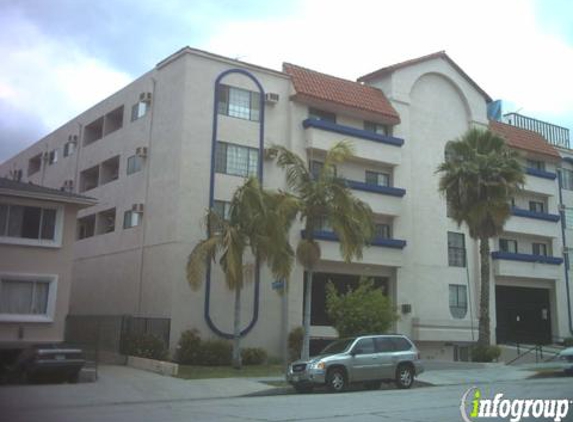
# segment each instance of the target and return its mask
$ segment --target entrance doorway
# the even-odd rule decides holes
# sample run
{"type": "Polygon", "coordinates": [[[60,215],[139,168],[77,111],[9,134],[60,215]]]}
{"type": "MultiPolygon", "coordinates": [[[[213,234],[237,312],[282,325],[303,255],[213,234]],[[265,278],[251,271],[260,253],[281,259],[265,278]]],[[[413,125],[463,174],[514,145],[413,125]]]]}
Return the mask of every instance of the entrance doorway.
{"type": "Polygon", "coordinates": [[[549,289],[500,286],[496,286],[497,342],[502,343],[510,342],[532,344],[548,344],[552,342],[551,331],[551,323],[549,289]]]}

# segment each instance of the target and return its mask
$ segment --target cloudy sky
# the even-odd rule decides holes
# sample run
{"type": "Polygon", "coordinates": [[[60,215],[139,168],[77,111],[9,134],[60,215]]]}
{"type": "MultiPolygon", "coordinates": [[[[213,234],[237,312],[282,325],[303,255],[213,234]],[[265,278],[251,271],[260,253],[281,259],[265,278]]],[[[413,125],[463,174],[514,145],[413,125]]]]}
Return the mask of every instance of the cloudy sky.
{"type": "Polygon", "coordinates": [[[186,45],[276,69],[285,61],[351,79],[390,64],[444,49],[491,97],[504,100],[504,112],[516,111],[573,129],[573,3],[569,0],[483,0],[477,1],[447,0],[359,0],[345,1],[323,0],[236,0],[0,0],[0,163],[147,71],[164,58],[186,45]]]}

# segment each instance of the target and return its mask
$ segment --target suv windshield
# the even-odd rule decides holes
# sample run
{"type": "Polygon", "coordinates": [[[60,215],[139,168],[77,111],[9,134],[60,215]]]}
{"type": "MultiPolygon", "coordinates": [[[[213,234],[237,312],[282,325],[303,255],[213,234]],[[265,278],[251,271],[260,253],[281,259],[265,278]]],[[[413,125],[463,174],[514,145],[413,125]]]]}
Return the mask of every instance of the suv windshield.
{"type": "Polygon", "coordinates": [[[346,350],[349,346],[355,339],[356,338],[347,338],[349,339],[344,339],[338,340],[330,344],[323,349],[320,353],[321,355],[326,354],[333,354],[340,353],[346,350]]]}

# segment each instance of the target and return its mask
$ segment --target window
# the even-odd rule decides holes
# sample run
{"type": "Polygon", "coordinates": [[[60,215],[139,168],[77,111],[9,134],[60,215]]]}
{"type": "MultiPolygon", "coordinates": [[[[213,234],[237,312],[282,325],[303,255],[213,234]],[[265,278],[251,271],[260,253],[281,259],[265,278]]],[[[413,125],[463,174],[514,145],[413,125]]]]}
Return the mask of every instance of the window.
{"type": "Polygon", "coordinates": [[[218,113],[229,116],[254,121],[260,121],[260,105],[261,99],[259,93],[225,85],[219,85],[218,90],[218,113]]]}
{"type": "Polygon", "coordinates": [[[375,348],[374,342],[372,338],[366,338],[358,341],[353,348],[353,352],[360,355],[361,354],[371,354],[376,353],[375,348]]]}
{"type": "Polygon", "coordinates": [[[500,251],[504,252],[513,253],[517,253],[517,241],[513,240],[500,238],[499,241],[499,245],[500,251]]]}
{"type": "Polygon", "coordinates": [[[391,228],[389,224],[375,224],[375,238],[382,239],[390,239],[391,237],[391,228]]]}
{"type": "Polygon", "coordinates": [[[84,192],[93,189],[97,187],[99,182],[99,166],[95,166],[85,170],[80,173],[79,192],[84,192]]]}
{"type": "Polygon", "coordinates": [[[387,337],[378,337],[374,339],[376,347],[376,351],[380,353],[381,351],[382,353],[389,352],[394,352],[395,350],[395,345],[391,338],[387,337]]]}
{"type": "Polygon", "coordinates": [[[566,207],[564,211],[565,224],[566,228],[573,228],[573,208],[569,207],[566,207]]]}
{"type": "Polygon", "coordinates": [[[48,159],[49,165],[51,165],[57,162],[58,156],[58,154],[57,149],[55,149],[49,152],[49,161],[48,159]]]}
{"type": "Polygon", "coordinates": [[[0,237],[56,241],[56,219],[57,211],[56,209],[27,206],[4,204],[0,204],[0,237]]]}
{"type": "Polygon", "coordinates": [[[38,154],[30,159],[29,158],[28,165],[27,175],[30,176],[40,171],[42,162],[42,154],[38,154]]]}
{"type": "Polygon", "coordinates": [[[149,110],[151,104],[150,101],[139,101],[139,102],[133,105],[131,111],[131,120],[132,122],[141,118],[145,116],[149,110]]]}
{"type": "MultiPolygon", "coordinates": [[[[312,175],[315,180],[319,178],[321,173],[324,166],[324,163],[319,161],[313,160],[311,161],[310,162],[310,171],[312,175]]],[[[335,165],[333,168],[334,172],[334,177],[336,177],[337,173],[337,169],[335,165]]]]}
{"type": "Polygon", "coordinates": [[[141,220],[142,216],[142,213],[133,211],[134,210],[127,210],[129,211],[125,211],[124,215],[123,228],[126,229],[135,227],[140,225],[141,220]]]}
{"type": "Polygon", "coordinates": [[[390,175],[386,173],[377,172],[371,171],[366,171],[365,174],[365,182],[370,185],[386,186],[390,186],[390,175]]]}
{"type": "Polygon", "coordinates": [[[258,149],[236,145],[218,141],[216,145],[215,172],[245,177],[252,176],[256,176],[258,173],[259,154],[258,149]]]}
{"type": "Polygon", "coordinates": [[[568,169],[562,168],[560,174],[562,188],[568,190],[573,190],[573,171],[572,171],[568,169]]]}
{"type": "Polygon", "coordinates": [[[123,124],[124,108],[125,107],[121,106],[108,113],[104,116],[103,137],[122,128],[123,124]]]}
{"type": "Polygon", "coordinates": [[[545,170],[545,164],[543,161],[537,160],[527,159],[526,164],[527,168],[530,168],[543,171],[545,170]]]}
{"type": "Polygon", "coordinates": [[[116,211],[114,207],[113,209],[106,210],[101,212],[97,213],[96,226],[96,234],[104,234],[112,232],[115,230],[116,211]]]}
{"type": "Polygon", "coordinates": [[[320,120],[329,122],[336,123],[336,115],[333,113],[313,108],[309,108],[309,118],[312,119],[320,120]]]}
{"type": "Polygon", "coordinates": [[[367,131],[372,132],[383,135],[388,135],[390,134],[389,127],[386,125],[381,124],[367,121],[365,121],[364,124],[364,130],[367,131]]]}
{"type": "Polygon", "coordinates": [[[0,320],[10,322],[49,322],[53,320],[55,308],[57,285],[57,276],[53,275],[17,274],[0,274],[0,320]]]}
{"type": "Polygon", "coordinates": [[[412,345],[409,341],[402,337],[391,337],[390,339],[393,344],[396,351],[407,351],[412,349],[412,345]]]}
{"type": "Polygon", "coordinates": [[[231,203],[227,201],[214,200],[213,209],[222,219],[228,220],[230,216],[230,209],[231,203]]]}
{"type": "Polygon", "coordinates": [[[71,155],[75,152],[76,144],[77,143],[73,141],[69,141],[64,145],[63,154],[64,157],[67,157],[71,155]]]}
{"type": "Polygon", "coordinates": [[[78,219],[77,228],[77,239],[79,240],[91,237],[95,235],[95,226],[96,218],[94,214],[78,219]]]}
{"type": "Polygon", "coordinates": [[[547,244],[543,243],[532,243],[532,251],[533,255],[547,256],[547,244]]]}
{"type": "Polygon", "coordinates": [[[143,161],[143,157],[142,157],[138,155],[134,155],[127,158],[127,175],[129,175],[138,172],[142,169],[143,161]]]}
{"type": "Polygon", "coordinates": [[[466,265],[465,237],[463,233],[448,232],[448,260],[449,266],[458,267],[465,267],[466,265]]]}
{"type": "Polygon", "coordinates": [[[453,317],[457,319],[461,319],[465,317],[467,313],[468,304],[467,301],[467,287],[464,285],[459,285],[449,284],[449,304],[450,312],[453,317]]]}
{"type": "Polygon", "coordinates": [[[567,268],[569,271],[572,267],[571,266],[573,263],[573,248],[565,248],[565,258],[567,261],[567,268]]]}
{"type": "Polygon", "coordinates": [[[119,169],[120,159],[119,155],[107,160],[101,163],[100,168],[99,180],[99,184],[102,185],[117,180],[119,176],[119,169]]]}
{"type": "Polygon", "coordinates": [[[544,213],[544,203],[539,201],[529,201],[529,210],[533,212],[542,213],[544,213]]]}

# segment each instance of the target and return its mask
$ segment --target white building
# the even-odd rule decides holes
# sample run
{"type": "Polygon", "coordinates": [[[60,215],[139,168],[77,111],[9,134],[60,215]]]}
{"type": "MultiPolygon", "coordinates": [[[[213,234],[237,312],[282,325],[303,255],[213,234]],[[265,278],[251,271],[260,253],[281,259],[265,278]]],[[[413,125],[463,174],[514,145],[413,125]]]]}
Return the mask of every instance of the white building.
{"type": "MultiPolygon", "coordinates": [[[[358,263],[345,264],[339,255],[337,243],[330,232],[320,232],[322,257],[313,285],[312,338],[323,339],[336,336],[324,313],[324,282],[355,283],[359,275],[372,276],[388,293],[401,312],[395,329],[412,337],[428,357],[452,358],[477,336],[479,261],[477,244],[447,216],[446,202],[438,193],[437,165],[444,160],[444,146],[473,126],[489,127],[506,137],[510,145],[522,151],[528,175],[524,193],[515,200],[515,211],[502,238],[492,241],[492,336],[508,341],[543,342],[572,335],[569,317],[571,298],[562,257],[563,244],[556,173],[562,162],[557,150],[534,132],[487,120],[487,105],[492,99],[443,52],[381,69],[352,82],[289,64],[279,72],[186,47],[161,62],[155,68],[0,166],[0,175],[13,176],[41,185],[65,189],[98,198],[98,204],[79,212],[70,315],[129,315],[170,318],[172,347],[177,343],[181,330],[196,327],[206,336],[232,333],[232,293],[226,290],[221,271],[215,268],[199,293],[190,290],[185,278],[186,258],[198,240],[204,237],[203,215],[210,206],[222,208],[247,174],[259,174],[266,188],[285,188],[284,175],[264,154],[265,145],[281,144],[312,161],[320,161],[329,147],[343,138],[353,141],[356,157],[336,171],[347,180],[357,196],[369,203],[375,213],[380,235],[358,263]]],[[[266,347],[271,354],[280,355],[282,318],[280,294],[273,290],[270,274],[263,268],[258,281],[245,288],[243,321],[246,345],[266,347]]],[[[288,327],[302,325],[303,269],[298,265],[292,273],[288,298],[288,327]]],[[[562,190],[565,203],[573,204],[572,184],[562,190]]],[[[300,237],[300,227],[291,233],[293,245],[300,237]]]]}

